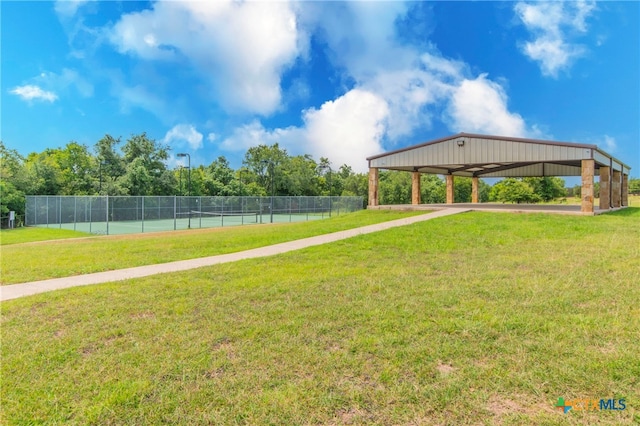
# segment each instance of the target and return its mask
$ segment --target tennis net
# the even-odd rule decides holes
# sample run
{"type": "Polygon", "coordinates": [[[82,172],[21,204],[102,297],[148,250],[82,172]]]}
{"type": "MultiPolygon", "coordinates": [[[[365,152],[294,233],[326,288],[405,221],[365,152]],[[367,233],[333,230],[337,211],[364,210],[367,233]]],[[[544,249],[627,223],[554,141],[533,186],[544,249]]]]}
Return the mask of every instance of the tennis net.
{"type": "Polygon", "coordinates": [[[197,219],[215,221],[219,222],[222,226],[225,222],[230,223],[246,224],[244,223],[258,223],[260,212],[221,212],[199,211],[193,210],[189,212],[176,213],[176,217],[179,219],[183,218],[186,219],[197,219]]]}

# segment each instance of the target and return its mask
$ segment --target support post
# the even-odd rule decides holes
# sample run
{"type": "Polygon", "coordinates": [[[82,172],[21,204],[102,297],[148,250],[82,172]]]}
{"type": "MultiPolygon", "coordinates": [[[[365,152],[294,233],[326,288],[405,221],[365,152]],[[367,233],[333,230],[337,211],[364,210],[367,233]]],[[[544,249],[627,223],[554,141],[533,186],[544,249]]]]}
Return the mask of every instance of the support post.
{"type": "Polygon", "coordinates": [[[621,207],[621,172],[614,170],[612,174],[612,197],[611,204],[613,208],[617,208],[621,207]]]}
{"type": "Polygon", "coordinates": [[[420,176],[421,176],[420,172],[414,171],[416,172],[412,172],[412,205],[416,205],[420,204],[421,193],[420,192],[420,176]]]}
{"type": "Polygon", "coordinates": [[[600,167],[599,171],[600,173],[600,178],[599,182],[600,186],[599,191],[599,206],[600,210],[608,210],[611,206],[611,199],[610,195],[611,183],[611,167],[600,167]]]}
{"type": "Polygon", "coordinates": [[[594,214],[594,178],[595,162],[591,159],[583,159],[581,163],[581,212],[594,214]]]}
{"type": "Polygon", "coordinates": [[[368,206],[378,206],[379,204],[378,196],[379,174],[379,170],[376,168],[369,168],[369,183],[368,206]]]}
{"type": "Polygon", "coordinates": [[[623,173],[622,178],[621,199],[621,206],[625,206],[624,207],[628,206],[628,175],[623,173]]]}
{"type": "Polygon", "coordinates": [[[446,180],[446,203],[449,204],[453,204],[454,202],[454,176],[452,175],[447,175],[445,176],[446,180]]]}
{"type": "Polygon", "coordinates": [[[473,176],[472,179],[472,203],[479,203],[479,179],[477,176],[473,176]]]}

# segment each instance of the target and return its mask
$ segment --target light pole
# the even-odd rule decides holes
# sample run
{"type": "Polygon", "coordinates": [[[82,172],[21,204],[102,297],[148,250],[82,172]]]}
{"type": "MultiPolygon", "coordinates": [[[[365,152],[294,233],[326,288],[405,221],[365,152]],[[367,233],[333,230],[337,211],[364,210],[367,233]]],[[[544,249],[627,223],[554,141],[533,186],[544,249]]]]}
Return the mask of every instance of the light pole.
{"type": "Polygon", "coordinates": [[[332,176],[332,170],[329,164],[323,164],[318,167],[322,170],[327,169],[329,170],[328,176],[329,175],[328,181],[329,187],[329,200],[330,204],[329,217],[331,217],[332,213],[332,180],[331,182],[332,176]]]}
{"type": "Polygon", "coordinates": [[[274,178],[275,170],[275,165],[273,161],[269,160],[261,160],[261,164],[266,164],[271,166],[271,190],[270,211],[270,222],[273,223],[274,198],[275,194],[274,178]]]}
{"type": "Polygon", "coordinates": [[[188,210],[189,208],[188,217],[188,227],[190,230],[191,226],[191,208],[190,204],[191,198],[191,181],[190,174],[191,170],[190,163],[190,154],[186,153],[178,153],[177,156],[178,157],[182,158],[187,157],[188,159],[188,210]]]}

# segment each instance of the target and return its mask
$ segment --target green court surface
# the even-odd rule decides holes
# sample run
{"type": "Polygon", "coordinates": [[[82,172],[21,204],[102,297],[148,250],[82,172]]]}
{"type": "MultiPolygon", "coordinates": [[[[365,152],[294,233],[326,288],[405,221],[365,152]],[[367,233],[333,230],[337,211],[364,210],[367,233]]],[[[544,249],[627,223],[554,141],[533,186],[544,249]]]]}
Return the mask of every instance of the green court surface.
{"type": "Polygon", "coordinates": [[[298,222],[328,218],[328,212],[318,213],[292,213],[280,214],[276,213],[272,215],[268,213],[249,213],[233,215],[194,215],[190,218],[185,217],[173,219],[156,219],[132,221],[85,222],[46,224],[38,225],[39,227],[65,229],[96,234],[115,235],[193,229],[263,224],[298,222]]]}

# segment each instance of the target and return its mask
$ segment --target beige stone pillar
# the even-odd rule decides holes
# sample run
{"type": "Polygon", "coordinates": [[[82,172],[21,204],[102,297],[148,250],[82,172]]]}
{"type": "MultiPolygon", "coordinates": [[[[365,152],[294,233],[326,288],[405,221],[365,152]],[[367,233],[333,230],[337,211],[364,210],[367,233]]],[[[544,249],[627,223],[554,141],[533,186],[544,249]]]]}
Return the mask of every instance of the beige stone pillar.
{"type": "Polygon", "coordinates": [[[378,206],[379,202],[378,197],[379,171],[378,168],[369,168],[369,178],[368,187],[369,191],[368,198],[368,206],[378,206]]]}
{"type": "Polygon", "coordinates": [[[614,170],[612,174],[612,184],[611,182],[612,189],[611,204],[613,208],[617,208],[621,206],[621,172],[614,170]]]}
{"type": "Polygon", "coordinates": [[[454,176],[452,175],[446,175],[446,203],[449,204],[453,204],[454,202],[454,176]]]}
{"type": "Polygon", "coordinates": [[[628,175],[623,173],[622,178],[621,199],[621,205],[624,206],[628,206],[628,175]]]}
{"type": "Polygon", "coordinates": [[[594,176],[595,164],[593,159],[583,159],[581,163],[581,195],[582,199],[581,204],[581,212],[586,213],[594,213],[594,176]]]}
{"type": "Polygon", "coordinates": [[[472,176],[472,194],[471,192],[472,199],[472,203],[479,203],[479,178],[474,176],[473,178],[472,176]]]}
{"type": "Polygon", "coordinates": [[[415,171],[417,172],[412,172],[412,205],[416,205],[420,204],[421,195],[420,192],[420,176],[421,176],[420,172],[415,171]]]}
{"type": "Polygon", "coordinates": [[[600,167],[599,171],[600,173],[600,178],[599,182],[600,186],[599,193],[599,208],[602,210],[608,210],[611,206],[610,202],[611,178],[610,174],[611,172],[611,167],[600,167]]]}

